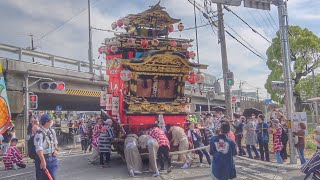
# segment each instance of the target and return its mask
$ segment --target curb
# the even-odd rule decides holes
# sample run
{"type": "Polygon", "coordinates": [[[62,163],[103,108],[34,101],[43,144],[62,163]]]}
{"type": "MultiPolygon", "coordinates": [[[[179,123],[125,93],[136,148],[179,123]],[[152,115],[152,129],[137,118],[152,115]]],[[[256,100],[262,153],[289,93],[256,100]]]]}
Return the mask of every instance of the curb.
{"type": "Polygon", "coordinates": [[[236,156],[236,158],[249,161],[261,164],[268,166],[274,167],[277,168],[284,168],[290,170],[300,170],[301,166],[297,164],[279,164],[271,162],[269,162],[258,160],[252,159],[245,157],[240,156],[236,156]]]}

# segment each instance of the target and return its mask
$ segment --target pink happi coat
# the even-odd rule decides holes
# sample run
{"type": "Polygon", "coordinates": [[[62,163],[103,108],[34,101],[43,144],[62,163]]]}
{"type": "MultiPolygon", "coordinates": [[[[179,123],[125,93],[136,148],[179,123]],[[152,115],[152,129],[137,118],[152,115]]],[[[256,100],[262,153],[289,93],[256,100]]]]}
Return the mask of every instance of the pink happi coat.
{"type": "Polygon", "coordinates": [[[13,145],[9,146],[7,150],[3,155],[2,160],[3,158],[3,162],[5,166],[5,169],[12,169],[14,163],[17,164],[23,164],[22,158],[22,154],[21,153],[16,146],[11,146],[13,145]]]}
{"type": "Polygon", "coordinates": [[[100,135],[100,131],[102,126],[98,124],[97,123],[94,127],[92,137],[92,142],[91,140],[92,147],[99,151],[98,144],[99,137],[100,135]]]}
{"type": "Polygon", "coordinates": [[[273,132],[273,144],[274,152],[279,152],[283,149],[283,145],[281,139],[282,129],[281,127],[277,127],[275,132],[273,132]]]}

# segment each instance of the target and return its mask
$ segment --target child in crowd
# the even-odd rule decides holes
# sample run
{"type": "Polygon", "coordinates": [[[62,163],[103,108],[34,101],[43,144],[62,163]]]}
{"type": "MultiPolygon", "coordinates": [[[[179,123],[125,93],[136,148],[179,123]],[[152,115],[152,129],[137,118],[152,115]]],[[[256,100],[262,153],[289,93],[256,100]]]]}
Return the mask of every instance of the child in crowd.
{"type": "Polygon", "coordinates": [[[20,168],[25,168],[26,166],[22,159],[23,157],[22,153],[20,152],[16,146],[18,142],[18,139],[14,138],[10,140],[10,145],[6,151],[3,155],[3,160],[5,167],[6,170],[13,169],[17,170],[20,166],[20,168]]]}
{"type": "Polygon", "coordinates": [[[109,164],[111,152],[111,143],[115,136],[114,132],[112,128],[113,121],[111,119],[107,119],[105,122],[105,124],[101,129],[101,131],[99,139],[99,143],[100,159],[100,164],[101,168],[111,167],[110,166],[109,164]]]}
{"type": "Polygon", "coordinates": [[[314,129],[314,133],[313,137],[315,141],[317,146],[317,150],[320,150],[320,126],[317,126],[315,130],[314,129]]]}

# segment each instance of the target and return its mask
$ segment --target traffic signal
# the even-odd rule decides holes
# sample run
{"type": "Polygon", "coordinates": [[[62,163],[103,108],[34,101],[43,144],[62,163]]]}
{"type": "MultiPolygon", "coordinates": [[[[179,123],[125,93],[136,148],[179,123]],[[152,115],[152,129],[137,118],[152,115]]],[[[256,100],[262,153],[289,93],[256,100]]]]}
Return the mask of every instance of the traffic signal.
{"type": "Polygon", "coordinates": [[[229,86],[233,86],[234,84],[234,76],[233,72],[229,71],[227,74],[227,83],[229,86]]]}
{"type": "Polygon", "coordinates": [[[38,108],[38,97],[39,96],[35,95],[31,94],[33,95],[29,95],[29,109],[33,110],[38,108]]]}
{"type": "Polygon", "coordinates": [[[63,82],[41,82],[40,85],[40,90],[49,91],[64,91],[65,89],[65,83],[63,82]]]}

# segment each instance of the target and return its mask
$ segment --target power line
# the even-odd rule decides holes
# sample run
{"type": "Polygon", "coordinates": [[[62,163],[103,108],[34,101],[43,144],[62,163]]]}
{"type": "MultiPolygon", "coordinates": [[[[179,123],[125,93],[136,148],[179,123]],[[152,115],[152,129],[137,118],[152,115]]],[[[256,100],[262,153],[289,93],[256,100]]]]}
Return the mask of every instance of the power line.
{"type": "Polygon", "coordinates": [[[277,30],[278,28],[278,26],[273,17],[268,10],[267,12],[272,20],[276,28],[277,30]]]}
{"type": "MultiPolygon", "coordinates": [[[[234,39],[243,46],[251,52],[260,58],[264,61],[267,62],[266,60],[267,59],[263,57],[251,49],[246,45],[230,33],[229,31],[225,30],[225,31],[228,35],[234,39]]],[[[214,18],[207,15],[209,14],[207,14],[200,9],[201,5],[200,7],[196,7],[197,9],[203,13],[203,14],[209,21],[209,23],[211,19],[211,22],[216,20],[212,19],[214,18]]],[[[194,3],[189,0],[187,1],[192,4],[194,3]]],[[[202,8],[205,9],[207,8],[202,8]]],[[[249,26],[251,27],[250,24],[249,26]]],[[[212,24],[214,24],[213,22],[212,24]]],[[[252,27],[251,29],[253,29],[252,27]]]]}
{"type": "Polygon", "coordinates": [[[233,14],[243,22],[250,28],[251,28],[252,31],[257,34],[264,39],[270,43],[272,42],[269,40],[256,30],[250,25],[242,18],[233,11],[227,7],[225,5],[224,8],[225,9],[233,14]]]}
{"type": "MultiPolygon", "coordinates": [[[[66,24],[76,17],[78,16],[88,9],[88,7],[87,7],[83,9],[70,18],[59,25],[53,29],[44,34],[43,36],[36,40],[35,41],[37,42],[41,40],[57,30],[58,29],[66,24]]],[[[100,0],[96,0],[93,4],[93,6],[97,4],[98,1],[100,1],[100,0]]]]}
{"type": "Polygon", "coordinates": [[[243,38],[242,37],[242,36],[237,33],[234,29],[227,24],[225,23],[228,28],[229,28],[239,37],[248,45],[258,54],[262,57],[263,57],[263,54],[262,56],[258,50],[257,50],[249,43],[243,38]]]}
{"type": "Polygon", "coordinates": [[[257,11],[259,15],[264,23],[268,28],[268,29],[272,35],[273,31],[274,33],[274,29],[269,26],[267,22],[266,22],[264,17],[262,15],[259,10],[256,10],[256,13],[257,11]]]}

